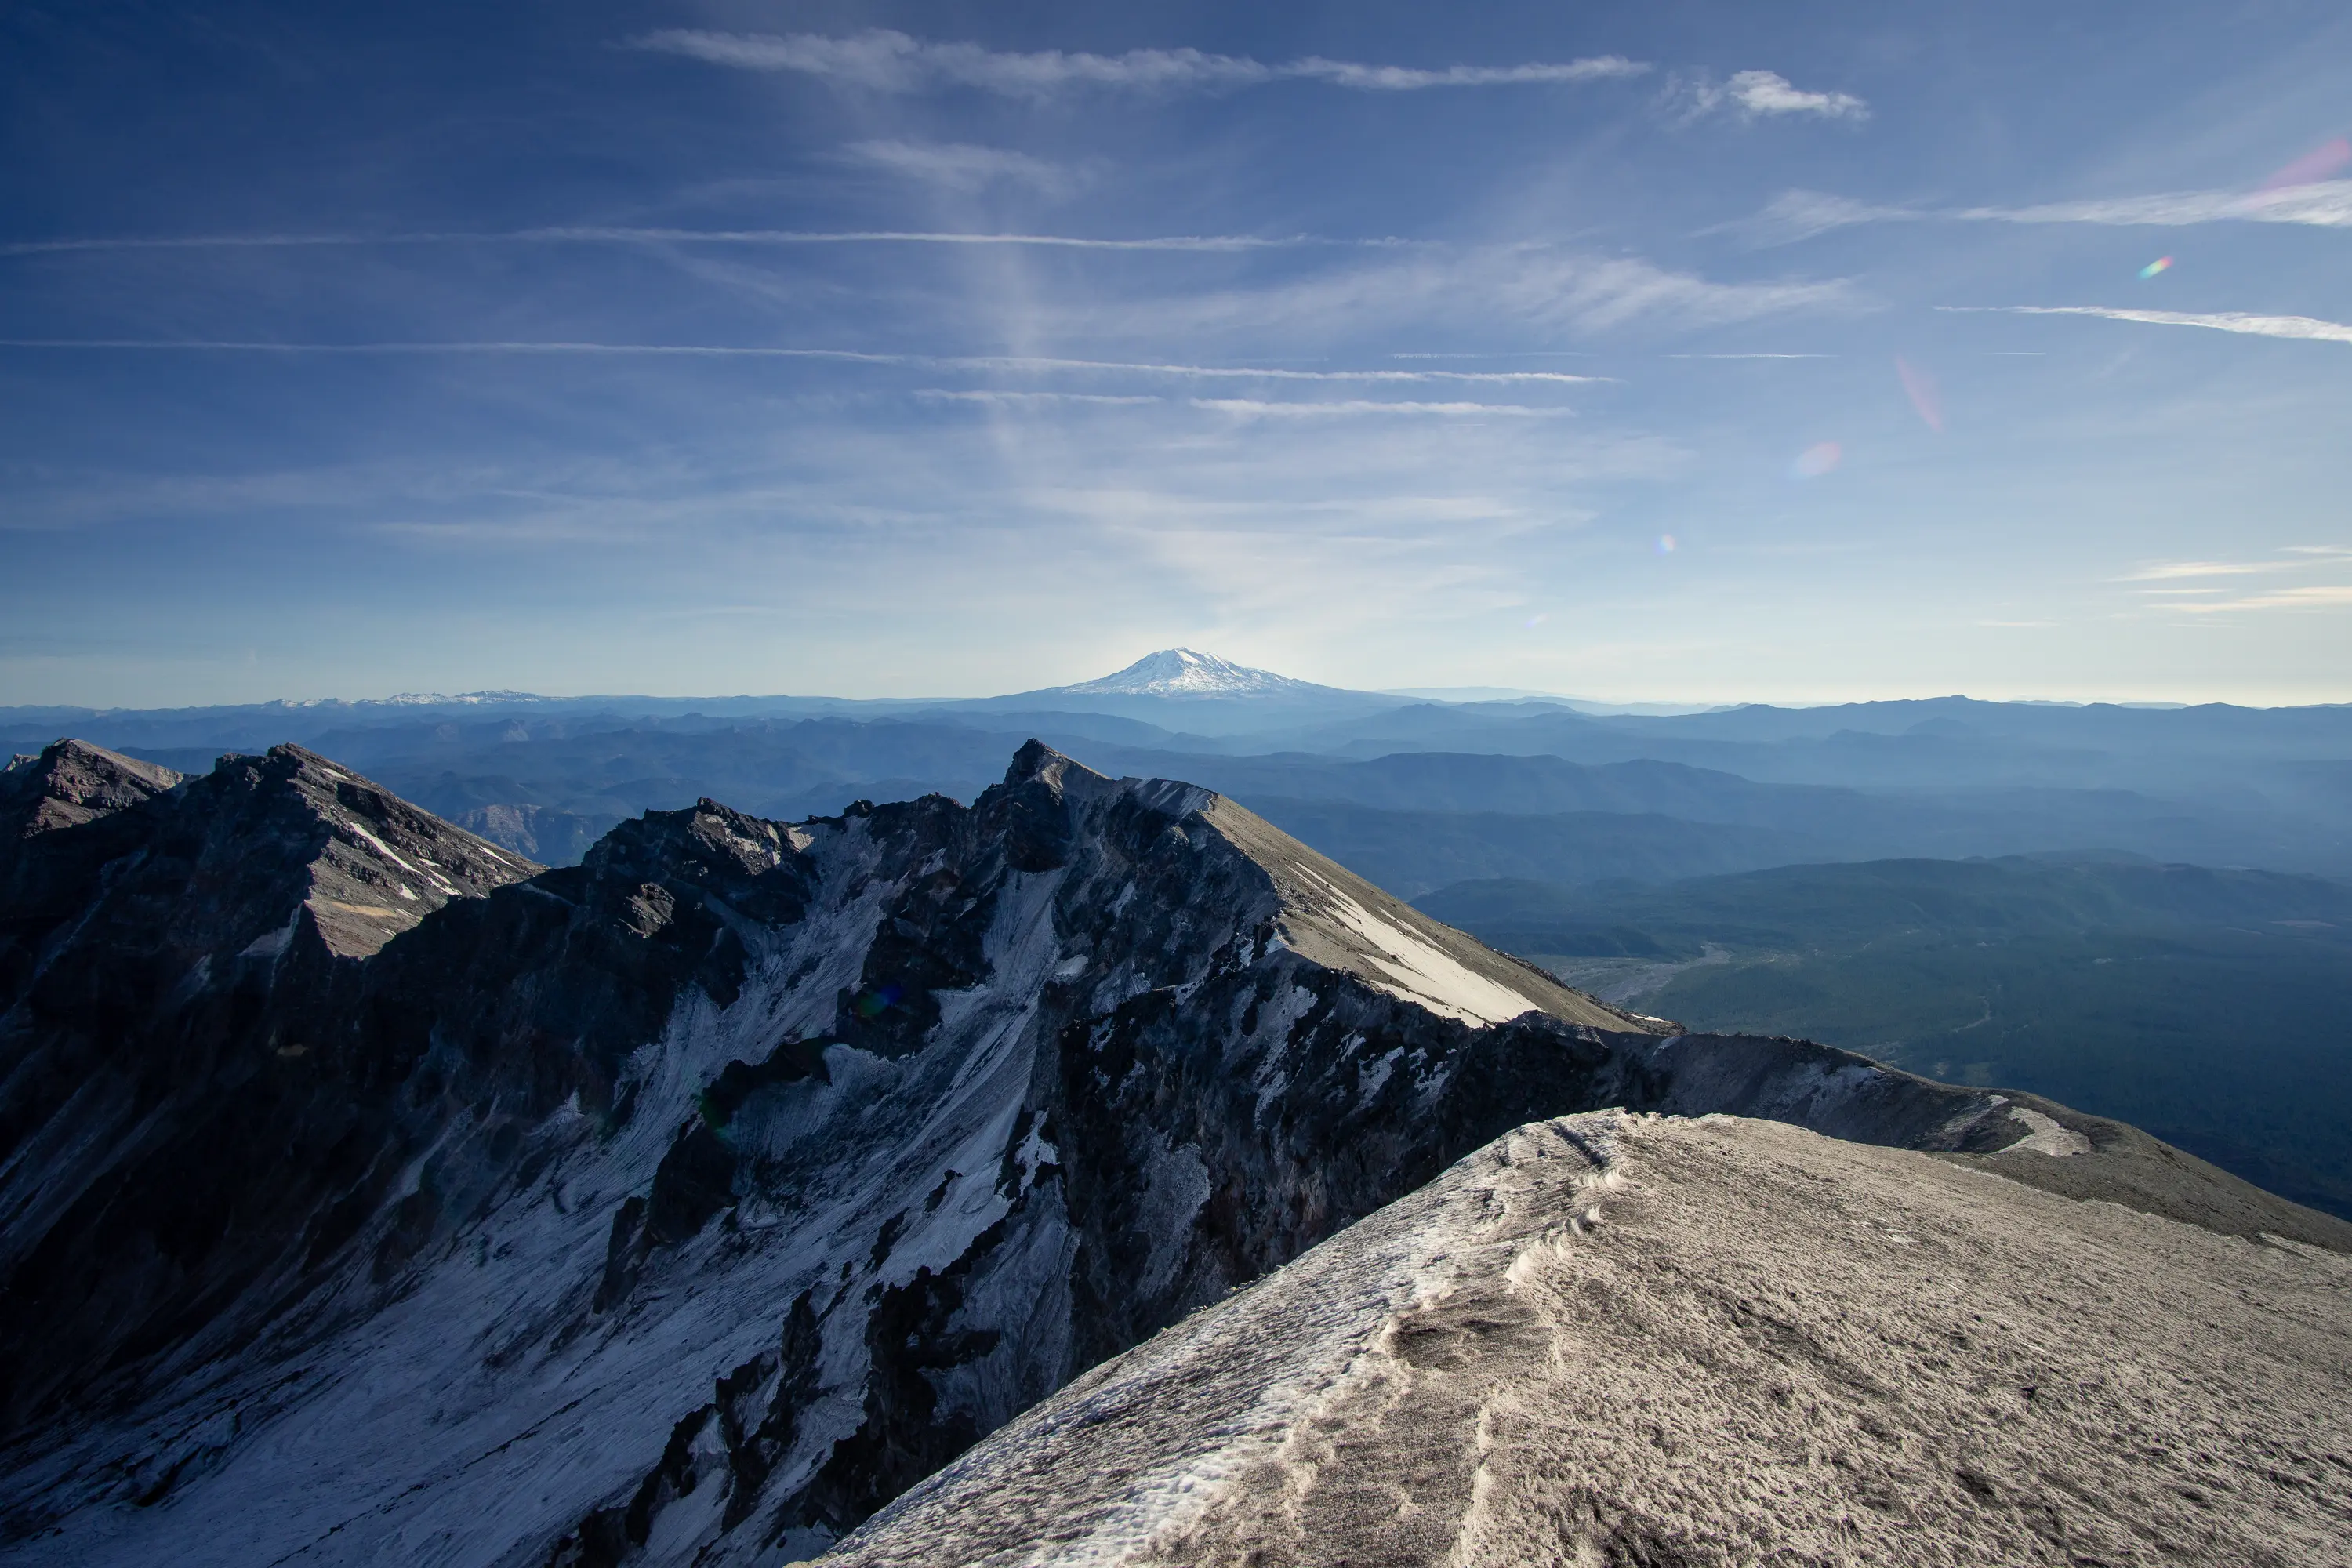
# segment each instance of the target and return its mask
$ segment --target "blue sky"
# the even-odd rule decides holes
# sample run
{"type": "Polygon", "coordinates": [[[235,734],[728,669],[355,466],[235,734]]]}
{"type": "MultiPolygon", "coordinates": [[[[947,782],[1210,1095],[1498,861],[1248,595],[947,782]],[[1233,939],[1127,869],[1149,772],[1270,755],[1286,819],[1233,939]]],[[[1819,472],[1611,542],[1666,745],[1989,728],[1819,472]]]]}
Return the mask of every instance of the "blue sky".
{"type": "Polygon", "coordinates": [[[1627,699],[1802,700],[1929,694],[2285,702],[2352,699],[2352,15],[2335,4],[1589,5],[129,5],[47,0],[0,19],[0,702],[177,703],[437,689],[975,695],[1090,677],[1171,643],[1348,686],[1504,685],[1627,699]]]}

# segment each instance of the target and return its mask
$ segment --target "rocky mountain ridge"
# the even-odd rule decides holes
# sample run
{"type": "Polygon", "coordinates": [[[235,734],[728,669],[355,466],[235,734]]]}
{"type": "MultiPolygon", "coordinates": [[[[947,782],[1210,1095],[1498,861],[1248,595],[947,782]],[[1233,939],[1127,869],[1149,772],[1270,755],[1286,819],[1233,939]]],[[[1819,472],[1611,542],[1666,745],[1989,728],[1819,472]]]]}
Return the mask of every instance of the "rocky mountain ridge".
{"type": "Polygon", "coordinates": [[[940,796],[779,824],[706,802],[622,825],[575,867],[539,871],[295,747],[173,784],[63,742],[9,790],[80,800],[93,814],[6,843],[8,983],[0,1015],[0,1328],[21,1352],[1,1393],[0,1560],[31,1562],[778,1563],[823,1546],[1078,1373],[1287,1261],[1519,1122],[1607,1104],[1684,1114],[1735,1109],[1867,1141],[1940,1150],[2237,1234],[2264,1231],[2352,1247],[2325,1222],[2118,1127],[2033,1100],[1933,1084],[1803,1042],[1699,1037],[1596,1002],[1427,919],[1210,792],[1163,780],[1107,780],[1033,742],[970,807],[940,796]]]}
{"type": "Polygon", "coordinates": [[[2012,1148],[1982,1171],[1745,1118],[1643,1118],[1605,1111],[1524,1125],[1243,1291],[1089,1372],[893,1504],[824,1559],[846,1568],[903,1563],[1340,1568],[1347,1564],[1601,1563],[1726,1568],[1753,1563],[2337,1564],[2351,1522],[2347,1352],[2352,1349],[2352,1258],[2278,1239],[2253,1246],[2106,1205],[2070,1203],[2001,1176],[2042,1154],[2012,1148]]]}

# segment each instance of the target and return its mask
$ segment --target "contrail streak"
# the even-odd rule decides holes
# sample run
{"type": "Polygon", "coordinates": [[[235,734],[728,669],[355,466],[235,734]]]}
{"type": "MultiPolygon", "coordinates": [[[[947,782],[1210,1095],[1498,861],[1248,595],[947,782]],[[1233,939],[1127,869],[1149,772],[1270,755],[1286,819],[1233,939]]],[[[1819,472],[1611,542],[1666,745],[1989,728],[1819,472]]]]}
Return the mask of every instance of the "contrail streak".
{"type": "Polygon", "coordinates": [[[1041,247],[1088,250],[1223,253],[1301,247],[1395,248],[1423,243],[1391,237],[1337,238],[1311,236],[1168,236],[1120,238],[1030,234],[898,231],[701,230],[676,228],[567,226],[509,231],[423,231],[392,234],[283,234],[166,237],[82,237],[0,243],[0,256],[149,250],[203,250],[530,244],[664,244],[765,247],[828,246],[877,244],[1041,247]]]}

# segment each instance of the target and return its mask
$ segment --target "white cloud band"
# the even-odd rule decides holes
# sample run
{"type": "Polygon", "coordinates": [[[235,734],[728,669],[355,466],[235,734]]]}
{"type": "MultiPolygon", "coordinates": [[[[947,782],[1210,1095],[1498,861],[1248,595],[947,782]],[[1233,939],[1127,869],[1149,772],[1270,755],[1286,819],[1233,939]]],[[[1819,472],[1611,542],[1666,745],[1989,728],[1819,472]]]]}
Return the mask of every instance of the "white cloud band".
{"type": "Polygon", "coordinates": [[[457,244],[663,244],[764,247],[888,244],[1066,248],[1119,251],[1233,252],[1318,247],[1383,249],[1408,247],[1420,242],[1391,238],[1331,239],[1319,237],[1173,236],[1113,238],[1035,234],[889,231],[705,230],[644,226],[567,226],[509,231],[427,231],[371,235],[283,235],[158,237],[86,237],[0,243],[0,257],[89,251],[341,247],[457,244]]]}
{"type": "Polygon", "coordinates": [[[2320,226],[2352,226],[2352,181],[2326,181],[2252,193],[2209,191],[2162,194],[2145,196],[2046,204],[2019,208],[1979,207],[1936,215],[1964,220],[2034,224],[2084,224],[2137,226],[2178,226],[2221,221],[2286,223],[2320,226]]]}
{"type": "Polygon", "coordinates": [[[1312,57],[1278,64],[1192,49],[1136,49],[1114,56],[1053,50],[1023,53],[990,50],[972,43],[934,43],[890,29],[872,29],[851,36],[738,34],[698,29],[663,29],[633,40],[634,47],[740,68],[800,72],[876,91],[908,93],[937,86],[964,86],[1012,97],[1040,99],[1065,89],[1085,88],[1176,90],[1241,87],[1287,79],[1318,80],[1359,90],[1391,91],[1544,83],[1572,83],[1642,75],[1649,66],[1616,56],[1494,67],[1455,66],[1440,69],[1377,66],[1312,57]]]}
{"type": "Polygon", "coordinates": [[[2166,584],[2137,587],[2134,592],[2151,601],[2150,608],[2163,613],[2201,616],[2264,611],[2326,610],[2352,605],[2352,584],[2310,584],[2263,587],[2251,592],[2242,584],[2181,586],[2177,584],[2318,570],[2338,572],[2352,562],[2352,551],[2339,546],[2283,546],[2276,553],[2286,558],[2263,561],[2169,561],[2147,563],[2118,580],[2125,583],[2166,584]]]}
{"type": "Polygon", "coordinates": [[[1786,191],[1752,217],[1723,226],[1765,245],[1790,243],[1837,228],[1865,223],[1942,221],[2005,223],[2021,225],[2075,224],[2122,226],[2184,226],[2217,222],[2277,223],[2327,227],[2352,227],[2352,181],[2319,181],[2255,192],[2207,190],[2044,204],[2018,207],[1989,206],[1939,209],[1872,204],[1811,191],[1786,191]]]}
{"type": "Polygon", "coordinates": [[[1195,408],[1249,418],[1352,416],[1356,416],[1536,418],[1570,417],[1575,411],[1564,408],[1464,402],[1396,401],[1358,399],[1307,402],[1196,398],[1190,400],[1195,408]]]}
{"type": "Polygon", "coordinates": [[[2084,316],[2142,323],[2194,327],[2247,335],[2352,343],[2352,325],[2311,317],[2237,312],[2187,312],[2085,306],[2054,307],[2020,306],[1996,307],[1945,307],[1937,308],[1949,312],[1978,312],[2041,315],[2084,316]]]}
{"type": "Polygon", "coordinates": [[[1047,195],[1066,194],[1084,182],[1080,170],[1011,150],[962,143],[927,143],[891,139],[861,141],[842,148],[842,159],[951,191],[971,193],[1001,182],[1027,184],[1047,195]]]}
{"type": "Polygon", "coordinates": [[[2279,588],[2237,598],[2208,602],[2178,602],[2166,606],[2170,611],[2206,615],[2236,612],[2273,610],[2321,610],[2352,606],[2352,585],[2307,585],[2279,588]]]}
{"type": "Polygon", "coordinates": [[[819,348],[754,345],[608,343],[573,341],[483,340],[479,341],[333,342],[245,340],[0,339],[0,349],[140,351],[370,355],[436,354],[590,355],[810,360],[944,370],[1023,374],[1124,374],[1171,378],[1318,383],[1557,384],[1600,383],[1614,379],[1555,372],[1465,372],[1433,370],[1304,370],[1284,367],[1216,366],[1159,362],[1092,360],[1038,356],[930,355],[819,348]]]}

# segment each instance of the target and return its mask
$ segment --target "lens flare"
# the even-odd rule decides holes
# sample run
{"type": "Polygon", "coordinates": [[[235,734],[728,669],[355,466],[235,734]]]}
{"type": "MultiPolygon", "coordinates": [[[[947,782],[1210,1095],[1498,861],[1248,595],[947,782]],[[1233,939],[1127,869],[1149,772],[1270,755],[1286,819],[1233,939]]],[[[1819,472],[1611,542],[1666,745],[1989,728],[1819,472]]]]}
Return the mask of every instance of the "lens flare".
{"type": "Polygon", "coordinates": [[[1932,375],[1897,356],[1895,364],[1906,395],[1918,416],[1933,430],[1941,434],[1945,426],[1938,387],[1932,375]]]}
{"type": "Polygon", "coordinates": [[[1539,612],[1527,618],[1523,623],[1523,628],[1528,629],[1532,629],[1543,624],[1548,618],[1548,614],[1539,612]]]}
{"type": "Polygon", "coordinates": [[[2168,256],[2157,258],[2140,269],[2138,275],[2143,279],[2149,279],[2170,268],[2174,263],[2174,258],[2168,256]]]}
{"type": "Polygon", "coordinates": [[[1677,541],[1673,534],[1663,534],[1657,538],[1655,546],[1657,552],[1661,554],[1674,553],[1678,549],[1677,541]]]}
{"type": "Polygon", "coordinates": [[[1805,449],[1793,459],[1790,468],[1790,474],[1792,479],[1808,479],[1822,477],[1835,469],[1842,460],[1843,451],[1839,442],[1832,440],[1818,443],[1805,449]]]}
{"type": "Polygon", "coordinates": [[[2259,188],[2266,192],[2315,183],[2327,178],[2352,162],[2352,140],[2339,135],[2321,144],[2276,171],[2263,182],[2259,188]]]}

